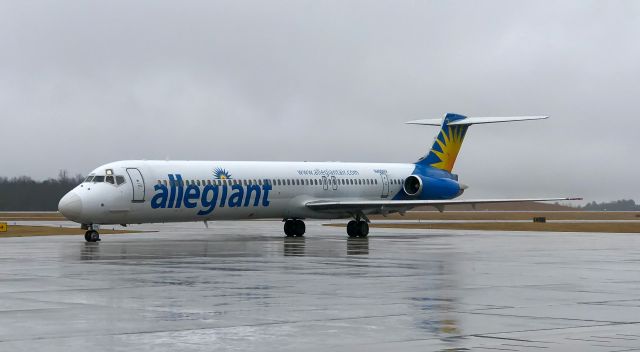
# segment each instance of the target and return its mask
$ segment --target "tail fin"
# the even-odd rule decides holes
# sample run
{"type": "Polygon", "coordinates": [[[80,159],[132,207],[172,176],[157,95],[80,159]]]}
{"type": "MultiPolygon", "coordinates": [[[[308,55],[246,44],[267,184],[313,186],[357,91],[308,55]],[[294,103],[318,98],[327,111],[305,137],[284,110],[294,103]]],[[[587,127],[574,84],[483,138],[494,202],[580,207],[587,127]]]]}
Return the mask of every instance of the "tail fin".
{"type": "Polygon", "coordinates": [[[419,160],[416,164],[433,167],[439,169],[451,172],[462,145],[466,133],[469,126],[473,124],[477,124],[518,121],[535,120],[548,118],[548,116],[530,116],[508,117],[467,117],[462,115],[451,113],[447,113],[444,119],[431,119],[410,121],[406,124],[430,125],[441,126],[441,130],[435,140],[432,147],[427,155],[419,160]]]}
{"type": "Polygon", "coordinates": [[[462,120],[466,118],[466,116],[456,114],[448,113],[442,122],[440,131],[427,155],[419,160],[418,164],[429,166],[451,172],[467,131],[468,125],[451,126],[449,123],[462,120]]]}

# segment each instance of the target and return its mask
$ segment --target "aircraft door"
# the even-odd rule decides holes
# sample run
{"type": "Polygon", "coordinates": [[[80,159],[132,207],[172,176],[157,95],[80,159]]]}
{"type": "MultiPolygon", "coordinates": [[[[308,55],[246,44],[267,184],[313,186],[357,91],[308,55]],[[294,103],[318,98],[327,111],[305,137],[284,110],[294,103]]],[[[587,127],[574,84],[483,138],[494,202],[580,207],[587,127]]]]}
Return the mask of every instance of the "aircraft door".
{"type": "Polygon", "coordinates": [[[322,176],[322,182],[323,190],[328,190],[328,180],[326,176],[322,176]]]}
{"type": "Polygon", "coordinates": [[[381,173],[382,185],[382,189],[381,198],[387,198],[389,194],[389,181],[388,177],[386,173],[381,173]]]}
{"type": "Polygon", "coordinates": [[[145,187],[144,180],[140,171],[136,168],[127,168],[126,171],[131,181],[133,189],[133,195],[132,202],[145,202],[145,187]]]}
{"type": "Polygon", "coordinates": [[[337,190],[338,188],[338,184],[337,180],[335,176],[331,176],[331,182],[332,188],[333,190],[337,190]]]}

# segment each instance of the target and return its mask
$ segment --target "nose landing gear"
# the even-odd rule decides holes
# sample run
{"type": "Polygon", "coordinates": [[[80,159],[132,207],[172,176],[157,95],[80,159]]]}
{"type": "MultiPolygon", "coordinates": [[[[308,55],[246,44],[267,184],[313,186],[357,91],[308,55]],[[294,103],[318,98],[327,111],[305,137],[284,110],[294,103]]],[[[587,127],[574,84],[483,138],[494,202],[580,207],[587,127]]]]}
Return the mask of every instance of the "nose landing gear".
{"type": "Polygon", "coordinates": [[[98,231],[96,231],[92,225],[83,225],[82,227],[88,230],[85,233],[85,240],[88,242],[96,242],[101,241],[98,231]]]}
{"type": "Polygon", "coordinates": [[[302,220],[296,219],[286,219],[284,225],[284,230],[286,237],[301,237],[304,235],[306,228],[305,224],[302,220]]]}

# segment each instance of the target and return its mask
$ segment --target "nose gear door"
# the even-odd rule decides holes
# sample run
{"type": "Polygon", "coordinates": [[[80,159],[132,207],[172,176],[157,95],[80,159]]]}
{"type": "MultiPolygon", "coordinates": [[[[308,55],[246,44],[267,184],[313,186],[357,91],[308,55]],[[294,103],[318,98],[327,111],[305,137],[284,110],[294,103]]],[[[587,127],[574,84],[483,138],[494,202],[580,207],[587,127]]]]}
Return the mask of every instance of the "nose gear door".
{"type": "Polygon", "coordinates": [[[133,193],[132,202],[145,202],[145,185],[144,180],[140,171],[136,168],[127,168],[126,171],[131,181],[133,189],[133,193]]]}

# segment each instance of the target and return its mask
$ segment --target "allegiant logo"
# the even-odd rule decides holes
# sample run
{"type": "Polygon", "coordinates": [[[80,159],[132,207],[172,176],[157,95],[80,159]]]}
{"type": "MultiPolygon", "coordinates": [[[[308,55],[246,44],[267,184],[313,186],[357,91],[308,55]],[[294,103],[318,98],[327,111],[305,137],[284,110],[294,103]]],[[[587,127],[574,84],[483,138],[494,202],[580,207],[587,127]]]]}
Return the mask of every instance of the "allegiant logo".
{"type": "Polygon", "coordinates": [[[230,185],[222,185],[210,184],[199,186],[192,184],[184,185],[183,180],[180,174],[168,174],[169,187],[163,184],[156,184],[154,187],[155,193],[151,201],[151,206],[153,209],[176,208],[204,208],[198,211],[197,215],[208,215],[217,207],[246,207],[251,206],[255,207],[260,206],[269,206],[269,193],[272,189],[272,185],[265,181],[262,186],[253,184],[245,186],[240,184],[230,185]]]}

